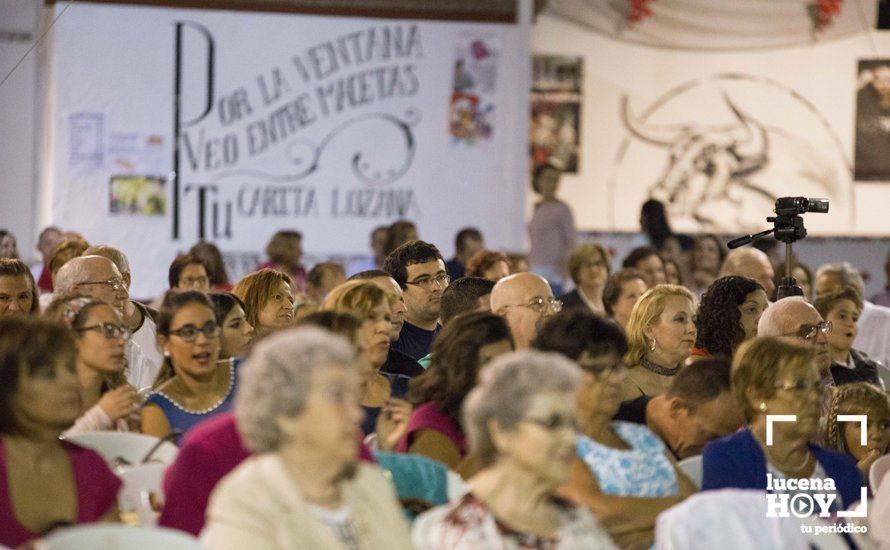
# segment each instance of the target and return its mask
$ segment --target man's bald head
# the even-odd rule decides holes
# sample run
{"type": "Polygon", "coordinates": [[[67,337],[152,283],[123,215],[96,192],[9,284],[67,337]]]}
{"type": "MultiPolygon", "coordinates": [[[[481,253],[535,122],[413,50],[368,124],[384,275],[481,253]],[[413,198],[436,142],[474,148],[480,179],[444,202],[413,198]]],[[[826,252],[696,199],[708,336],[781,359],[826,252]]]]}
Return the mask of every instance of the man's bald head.
{"type": "Polygon", "coordinates": [[[734,275],[747,277],[756,281],[762,285],[768,296],[772,296],[775,290],[774,277],[774,271],[767,255],[756,248],[746,247],[731,251],[725,259],[720,272],[719,277],[734,275]]]}
{"type": "Polygon", "coordinates": [[[524,272],[508,276],[499,280],[492,290],[491,297],[491,311],[506,319],[513,335],[517,348],[522,349],[529,348],[532,340],[536,337],[543,320],[555,313],[552,290],[545,279],[532,273],[524,272]],[[539,307],[534,304],[539,298],[544,303],[539,307]]]}
{"type": "Polygon", "coordinates": [[[824,371],[830,367],[831,359],[828,352],[827,335],[818,330],[813,338],[805,339],[800,332],[805,332],[811,327],[820,325],[823,319],[816,309],[802,297],[796,296],[782,299],[770,305],[761,317],[758,326],[758,336],[769,336],[780,337],[790,342],[815,347],[817,354],[816,359],[820,368],[824,371]]]}
{"type": "Polygon", "coordinates": [[[127,290],[121,274],[113,262],[107,258],[96,255],[75,257],[65,263],[59,270],[54,281],[55,290],[59,294],[77,294],[92,297],[107,303],[122,313],[128,298],[127,290]]]}

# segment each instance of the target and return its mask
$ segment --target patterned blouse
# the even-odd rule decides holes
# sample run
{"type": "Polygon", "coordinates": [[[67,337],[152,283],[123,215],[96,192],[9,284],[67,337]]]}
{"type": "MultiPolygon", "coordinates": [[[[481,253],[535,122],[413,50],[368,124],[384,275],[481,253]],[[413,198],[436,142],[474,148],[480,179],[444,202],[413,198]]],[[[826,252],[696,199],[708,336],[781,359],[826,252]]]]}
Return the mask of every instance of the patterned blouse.
{"type": "Polygon", "coordinates": [[[579,457],[583,459],[595,477],[603,494],[626,497],[658,498],[662,497],[679,496],[679,487],[675,469],[666,455],[667,450],[663,442],[645,426],[626,422],[616,421],[610,424],[619,437],[632,448],[628,450],[621,450],[603,445],[584,435],[579,435],[576,444],[576,451],[579,457]]]}

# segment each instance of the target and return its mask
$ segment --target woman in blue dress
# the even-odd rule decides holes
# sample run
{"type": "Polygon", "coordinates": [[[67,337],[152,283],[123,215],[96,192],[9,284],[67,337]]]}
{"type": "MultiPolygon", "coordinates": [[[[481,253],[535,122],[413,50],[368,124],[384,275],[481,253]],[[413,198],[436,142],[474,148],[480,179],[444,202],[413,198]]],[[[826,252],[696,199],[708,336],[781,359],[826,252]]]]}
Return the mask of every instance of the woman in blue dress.
{"type": "Polygon", "coordinates": [[[175,434],[183,434],[199,423],[216,415],[230,410],[237,382],[236,363],[230,360],[219,361],[220,341],[220,328],[211,303],[205,293],[197,291],[169,291],[165,297],[157,323],[159,338],[164,351],[165,361],[154,385],[154,389],[142,410],[141,419],[143,433],[162,438],[175,434]]]}

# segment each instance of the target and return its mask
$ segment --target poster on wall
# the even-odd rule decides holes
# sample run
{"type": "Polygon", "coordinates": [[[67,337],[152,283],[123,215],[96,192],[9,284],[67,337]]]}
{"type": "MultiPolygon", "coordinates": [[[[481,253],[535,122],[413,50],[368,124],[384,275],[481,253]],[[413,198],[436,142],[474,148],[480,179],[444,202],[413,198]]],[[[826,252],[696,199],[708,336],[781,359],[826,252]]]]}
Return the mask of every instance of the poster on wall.
{"type": "Polygon", "coordinates": [[[508,131],[524,118],[525,106],[515,99],[519,64],[526,54],[503,58],[501,52],[522,49],[522,31],[515,25],[335,17],[81,4],[72,5],[54,28],[52,60],[52,146],[46,150],[53,165],[49,219],[96,242],[107,242],[130,254],[136,296],[150,296],[164,289],[168,262],[202,238],[221,247],[229,265],[255,266],[263,257],[266,242],[278,229],[300,230],[307,257],[347,261],[368,255],[368,236],[373,228],[406,218],[417,223],[424,238],[447,250],[461,226],[477,225],[494,247],[521,250],[524,168],[511,161],[525,149],[524,132],[508,131]],[[106,74],[128,74],[110,84],[106,74]]]}
{"type": "Polygon", "coordinates": [[[550,161],[560,165],[565,173],[577,173],[579,169],[579,154],[581,130],[580,124],[582,96],[582,58],[556,55],[533,55],[532,67],[531,118],[529,131],[530,163],[532,168],[544,162],[550,161]]]}
{"type": "Polygon", "coordinates": [[[859,181],[890,181],[890,59],[860,60],[858,66],[856,101],[855,170],[855,179],[859,181]]]}

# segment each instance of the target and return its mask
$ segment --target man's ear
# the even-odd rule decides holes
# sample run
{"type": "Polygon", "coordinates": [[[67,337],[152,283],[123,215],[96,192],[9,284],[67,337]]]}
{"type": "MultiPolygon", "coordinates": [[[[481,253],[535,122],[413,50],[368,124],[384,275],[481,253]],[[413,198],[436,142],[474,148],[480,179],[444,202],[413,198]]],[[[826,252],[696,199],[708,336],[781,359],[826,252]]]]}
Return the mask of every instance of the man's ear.
{"type": "Polygon", "coordinates": [[[126,273],[122,274],[122,278],[128,291],[130,291],[129,290],[131,286],[131,273],[127,272],[129,273],[126,273]]]}
{"type": "Polygon", "coordinates": [[[487,423],[487,428],[489,432],[491,441],[499,454],[509,454],[510,452],[512,438],[510,438],[509,433],[501,427],[501,426],[495,419],[490,419],[487,423]]]}
{"type": "Polygon", "coordinates": [[[678,418],[682,414],[689,416],[692,412],[692,408],[689,403],[685,399],[678,397],[667,397],[670,417],[674,419],[678,418]]]}

